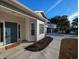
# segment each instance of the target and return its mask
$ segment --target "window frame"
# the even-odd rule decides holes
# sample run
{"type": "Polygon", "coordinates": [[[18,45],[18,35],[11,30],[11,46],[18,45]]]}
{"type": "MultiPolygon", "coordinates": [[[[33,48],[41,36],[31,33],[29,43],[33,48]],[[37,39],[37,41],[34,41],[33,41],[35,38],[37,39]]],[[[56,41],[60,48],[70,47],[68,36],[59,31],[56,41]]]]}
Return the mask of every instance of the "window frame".
{"type": "Polygon", "coordinates": [[[39,34],[43,34],[44,32],[44,24],[39,24],[39,34]]]}
{"type": "Polygon", "coordinates": [[[34,36],[35,34],[35,23],[32,22],[31,25],[31,35],[34,36]]]}
{"type": "Polygon", "coordinates": [[[20,29],[21,31],[21,26],[22,25],[18,24],[18,36],[19,40],[21,37],[21,32],[20,29]]]}

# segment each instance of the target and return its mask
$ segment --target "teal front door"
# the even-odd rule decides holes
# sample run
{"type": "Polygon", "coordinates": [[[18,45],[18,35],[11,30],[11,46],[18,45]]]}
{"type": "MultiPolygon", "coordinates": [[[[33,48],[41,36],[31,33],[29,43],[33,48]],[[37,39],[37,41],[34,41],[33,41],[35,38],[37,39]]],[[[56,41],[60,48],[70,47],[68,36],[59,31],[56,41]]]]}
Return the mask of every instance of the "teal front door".
{"type": "Polygon", "coordinates": [[[5,22],[6,33],[5,31],[6,35],[6,44],[17,42],[17,24],[15,23],[9,22],[5,22]]]}

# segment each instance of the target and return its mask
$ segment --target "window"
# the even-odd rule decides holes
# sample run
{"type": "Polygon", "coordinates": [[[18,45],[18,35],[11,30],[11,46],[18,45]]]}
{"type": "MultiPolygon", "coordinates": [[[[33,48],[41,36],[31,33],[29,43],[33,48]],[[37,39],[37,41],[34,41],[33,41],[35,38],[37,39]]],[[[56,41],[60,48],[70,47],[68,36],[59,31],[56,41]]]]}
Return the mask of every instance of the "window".
{"type": "Polygon", "coordinates": [[[31,23],[31,35],[35,35],[35,24],[33,23],[31,23]]]}
{"type": "Polygon", "coordinates": [[[44,25],[42,24],[39,25],[39,30],[40,34],[43,34],[44,32],[44,25]]]}

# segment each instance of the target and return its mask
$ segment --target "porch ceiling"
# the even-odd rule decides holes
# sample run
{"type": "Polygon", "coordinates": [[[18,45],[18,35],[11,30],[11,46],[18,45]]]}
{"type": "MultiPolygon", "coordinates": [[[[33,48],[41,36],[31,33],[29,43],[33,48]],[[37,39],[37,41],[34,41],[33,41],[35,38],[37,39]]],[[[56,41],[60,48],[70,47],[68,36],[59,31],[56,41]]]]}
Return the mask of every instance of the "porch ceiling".
{"type": "Polygon", "coordinates": [[[28,18],[26,17],[30,18],[35,19],[35,18],[28,15],[26,15],[22,13],[15,11],[6,7],[0,5],[0,11],[2,11],[13,15],[16,16],[24,18],[28,18]]]}
{"type": "Polygon", "coordinates": [[[2,0],[5,1],[17,7],[25,12],[30,16],[38,19],[42,21],[46,21],[48,20],[40,16],[30,9],[17,1],[18,0],[2,0]]]}

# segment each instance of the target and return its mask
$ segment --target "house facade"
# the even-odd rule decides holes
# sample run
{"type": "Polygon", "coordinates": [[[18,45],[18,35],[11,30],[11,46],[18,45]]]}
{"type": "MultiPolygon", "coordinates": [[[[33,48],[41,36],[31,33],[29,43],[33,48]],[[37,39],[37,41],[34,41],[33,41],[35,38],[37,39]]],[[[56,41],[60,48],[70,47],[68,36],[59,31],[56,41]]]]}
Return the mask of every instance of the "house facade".
{"type": "Polygon", "coordinates": [[[0,0],[0,48],[2,46],[11,45],[17,42],[24,41],[22,40],[31,41],[37,41],[45,37],[46,31],[46,27],[47,29],[46,25],[48,21],[47,20],[45,17],[41,16],[37,13],[33,11],[27,7],[26,7],[20,3],[16,0],[0,0]]]}
{"type": "Polygon", "coordinates": [[[56,24],[48,23],[47,32],[47,33],[51,33],[51,34],[56,31],[57,25],[56,24]]]}

